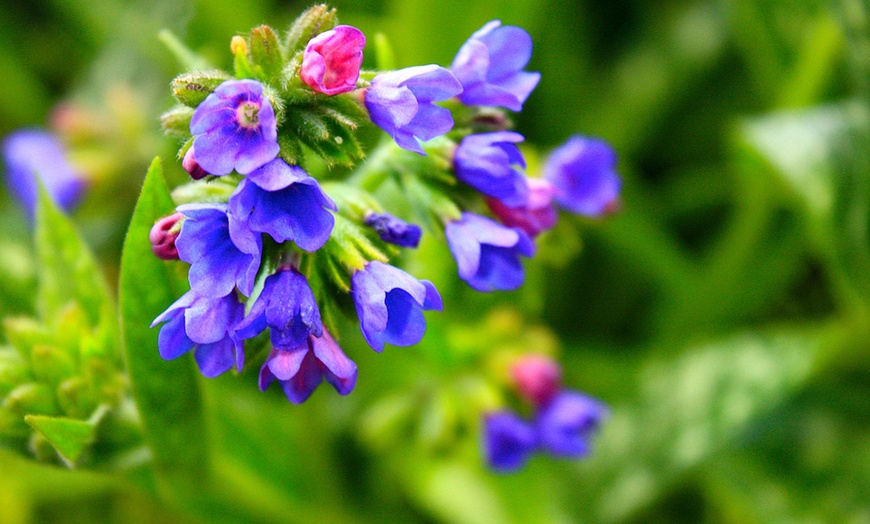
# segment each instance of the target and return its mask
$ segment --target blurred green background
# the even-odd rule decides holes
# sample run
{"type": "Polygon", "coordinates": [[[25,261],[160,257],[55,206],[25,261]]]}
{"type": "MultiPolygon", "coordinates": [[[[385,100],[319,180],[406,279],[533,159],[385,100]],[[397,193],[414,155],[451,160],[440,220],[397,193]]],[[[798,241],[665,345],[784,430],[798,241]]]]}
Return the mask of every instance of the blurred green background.
{"type": "MultiPolygon", "coordinates": [[[[202,382],[208,435],[186,446],[209,448],[214,481],[161,488],[147,460],[78,472],[36,463],[0,447],[0,522],[734,522],[870,522],[870,4],[864,0],[494,1],[335,1],[341,22],[389,36],[399,66],[449,62],[467,37],[491,18],[526,28],[536,44],[529,69],[542,72],[542,82],[514,121],[528,141],[530,164],[574,133],[604,137],[618,150],[624,185],[621,212],[596,222],[565,216],[528,265],[528,284],[519,292],[491,295],[474,294],[459,281],[444,247],[429,246],[426,259],[407,260],[417,277],[432,279],[445,297],[445,313],[429,316],[429,332],[420,347],[367,351],[354,324],[346,323],[342,345],[361,368],[358,388],[347,399],[322,390],[303,406],[292,406],[277,391],[257,392],[254,371],[202,382]],[[506,333],[525,333],[518,343],[533,351],[546,335],[521,326],[548,325],[560,341],[567,384],[604,400],[612,408],[590,458],[576,463],[536,457],[524,471],[508,476],[492,474],[481,463],[474,426],[460,424],[464,383],[480,362],[464,357],[463,339],[499,346],[506,333]],[[523,319],[491,320],[485,310],[511,306],[523,319]]],[[[77,158],[100,173],[94,191],[73,218],[100,258],[109,282],[116,282],[121,244],[147,164],[156,153],[164,158],[169,180],[181,181],[173,140],[161,137],[158,116],[172,105],[168,83],[182,68],[157,38],[164,27],[220,67],[230,68],[229,39],[262,23],[284,29],[309,4],[258,0],[216,2],[103,0],[0,3],[0,135],[23,126],[46,126],[57,103],[74,104],[96,128],[78,147],[77,158]]],[[[30,314],[34,274],[29,226],[5,191],[0,200],[0,314],[30,314]]]]}

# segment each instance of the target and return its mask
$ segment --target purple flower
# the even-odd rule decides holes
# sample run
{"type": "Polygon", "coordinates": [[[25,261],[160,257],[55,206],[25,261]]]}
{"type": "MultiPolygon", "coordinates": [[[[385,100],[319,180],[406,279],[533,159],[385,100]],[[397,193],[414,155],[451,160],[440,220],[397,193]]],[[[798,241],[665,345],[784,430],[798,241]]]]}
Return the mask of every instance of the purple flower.
{"type": "Polygon", "coordinates": [[[534,245],[526,233],[517,228],[508,228],[485,217],[465,212],[460,220],[449,223],[445,228],[445,232],[450,250],[457,262],[460,277],[473,288],[480,291],[505,290],[512,290],[520,287],[524,279],[524,272],[519,256],[531,257],[534,253],[534,245]]]}
{"type": "Polygon", "coordinates": [[[543,406],[537,414],[535,423],[541,447],[556,456],[575,458],[581,458],[588,454],[591,436],[596,432],[601,422],[607,413],[606,407],[598,401],[580,393],[564,390],[543,406]]]}
{"type": "Polygon", "coordinates": [[[536,406],[542,406],[548,403],[561,389],[562,371],[558,363],[546,356],[534,354],[529,354],[521,357],[511,366],[510,370],[514,385],[520,396],[536,406]]]}
{"type": "Polygon", "coordinates": [[[460,49],[453,61],[450,69],[462,85],[463,91],[459,98],[465,105],[500,106],[515,111],[520,111],[525,100],[534,89],[540,80],[540,73],[521,71],[529,62],[532,51],[532,41],[530,35],[523,29],[512,26],[501,26],[501,21],[495,20],[488,23],[470,37],[460,49]]]}
{"type": "Polygon", "coordinates": [[[249,339],[263,331],[266,327],[270,327],[270,337],[273,347],[280,349],[290,349],[297,348],[305,342],[310,334],[318,337],[323,333],[319,310],[312,291],[305,277],[294,269],[282,269],[266,278],[263,289],[244,320],[237,328],[236,335],[241,339],[249,339]]]}
{"type": "Polygon", "coordinates": [[[277,124],[272,106],[268,98],[263,95],[263,85],[253,80],[227,80],[218,86],[195,110],[190,123],[190,130],[194,137],[193,147],[196,151],[196,161],[205,172],[218,176],[228,174],[234,170],[242,174],[247,174],[275,158],[279,151],[277,140],[277,124]]]}
{"type": "Polygon", "coordinates": [[[371,213],[365,217],[364,223],[375,231],[383,241],[404,247],[408,247],[417,248],[422,234],[422,230],[418,225],[407,223],[387,213],[371,213]]]}
{"type": "Polygon", "coordinates": [[[336,388],[339,394],[346,395],[352,391],[355,385],[357,376],[357,368],[354,362],[348,359],[327,331],[323,330],[322,336],[318,337],[311,335],[297,347],[289,350],[275,349],[271,352],[261,369],[259,377],[259,387],[264,392],[274,380],[278,380],[289,400],[297,405],[304,402],[324,379],[336,388]]]}
{"type": "Polygon", "coordinates": [[[157,221],[149,232],[149,240],[151,243],[153,253],[159,258],[165,260],[179,260],[178,252],[175,243],[180,231],[180,222],[183,218],[182,213],[176,213],[162,218],[157,221]]]}
{"type": "Polygon", "coordinates": [[[551,153],[544,166],[544,177],[556,187],[555,198],[559,205],[571,212],[592,217],[597,217],[611,210],[617,203],[622,182],[615,170],[617,158],[612,148],[602,140],[584,137],[576,135],[551,153]]]}
{"type": "Polygon", "coordinates": [[[453,119],[449,110],[433,104],[433,102],[442,101],[457,95],[462,91],[462,87],[450,71],[435,65],[426,65],[407,68],[377,75],[365,93],[365,104],[369,112],[371,121],[388,133],[400,147],[410,151],[425,154],[418,140],[426,141],[446,133],[453,127],[453,119]]]}
{"type": "Polygon", "coordinates": [[[552,200],[557,189],[548,181],[541,178],[527,178],[526,182],[529,188],[529,196],[526,203],[517,207],[510,207],[500,200],[493,198],[487,199],[488,206],[493,213],[504,225],[521,229],[533,238],[542,232],[553,228],[558,220],[558,214],[552,200]]]}
{"type": "Polygon", "coordinates": [[[152,328],[159,323],[167,322],[160,330],[158,337],[158,346],[161,357],[167,360],[174,359],[192,350],[196,361],[203,375],[210,378],[217,376],[235,366],[241,371],[244,361],[243,345],[234,335],[235,328],[244,315],[244,306],[233,293],[217,298],[202,297],[191,290],[181,297],[151,323],[152,328]]]}
{"type": "Polygon", "coordinates": [[[484,452],[488,463],[495,470],[503,472],[515,471],[522,467],[537,447],[537,440],[535,432],[531,425],[513,413],[508,411],[486,414],[484,421],[483,436],[484,452]]]}
{"type": "Polygon", "coordinates": [[[442,304],[440,296],[432,283],[425,280],[419,281],[400,269],[378,261],[372,261],[352,276],[352,293],[360,323],[361,329],[365,339],[375,351],[382,351],[385,343],[401,346],[406,346],[418,343],[425,333],[426,325],[422,310],[442,310],[442,304]]]}
{"type": "Polygon", "coordinates": [[[457,178],[484,194],[501,200],[505,205],[514,207],[524,205],[529,197],[529,189],[524,175],[512,166],[526,167],[525,160],[515,144],[523,141],[523,137],[519,133],[508,131],[499,131],[490,133],[469,135],[462,140],[456,150],[454,158],[454,167],[457,178]]]}
{"type": "Polygon", "coordinates": [[[196,159],[193,145],[191,145],[183,157],[182,164],[183,169],[195,180],[200,180],[209,174],[199,165],[196,159]]]}
{"type": "Polygon", "coordinates": [[[230,224],[244,230],[267,233],[277,242],[293,241],[302,249],[310,252],[319,249],[328,239],[334,225],[334,218],[328,210],[336,210],[335,204],[322,190],[315,179],[311,177],[299,166],[291,166],[280,159],[275,159],[245,177],[228,201],[230,224]]]}
{"type": "Polygon", "coordinates": [[[34,129],[21,129],[6,137],[2,144],[3,154],[6,166],[6,182],[11,192],[23,205],[30,219],[34,216],[37,199],[37,176],[49,194],[59,207],[67,211],[73,210],[81,199],[87,186],[87,180],[69,165],[63,145],[52,133],[34,129]]]}
{"type": "Polygon", "coordinates": [[[354,90],[358,79],[363,57],[362,51],[365,46],[366,40],[364,34],[357,28],[346,25],[339,25],[332,29],[319,34],[309,41],[304,52],[300,73],[301,79],[315,91],[329,95],[334,95],[354,90]]]}
{"type": "Polygon", "coordinates": [[[262,243],[260,235],[250,231],[243,226],[233,224],[228,218],[225,204],[187,204],[177,208],[186,218],[182,224],[181,231],[175,243],[180,259],[191,264],[188,275],[192,290],[205,297],[217,298],[230,294],[236,285],[244,295],[251,295],[260,263],[262,243]]]}

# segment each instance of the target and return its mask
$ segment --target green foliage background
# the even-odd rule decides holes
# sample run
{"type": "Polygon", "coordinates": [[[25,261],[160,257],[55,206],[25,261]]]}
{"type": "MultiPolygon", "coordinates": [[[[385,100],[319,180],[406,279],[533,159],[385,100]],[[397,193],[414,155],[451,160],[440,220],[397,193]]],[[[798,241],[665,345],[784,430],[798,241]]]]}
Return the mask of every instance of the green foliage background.
{"type": "MultiPolygon", "coordinates": [[[[870,6],[863,0],[495,1],[335,1],[342,22],[390,37],[399,67],[433,62],[448,65],[465,38],[491,18],[525,27],[536,42],[530,69],[542,72],[542,82],[515,121],[541,155],[575,133],[604,137],[618,150],[624,185],[621,212],[596,222],[566,217],[529,268],[528,284],[515,294],[479,295],[461,286],[443,249],[433,246],[426,265],[410,259],[418,276],[432,279],[445,297],[445,313],[429,316],[429,332],[419,347],[366,351],[355,327],[348,322],[342,343],[361,368],[358,389],[347,398],[320,391],[303,406],[292,406],[276,392],[258,393],[253,372],[206,381],[193,374],[188,361],[156,362],[155,348],[127,347],[133,384],[158,395],[142,415],[154,453],[137,463],[73,471],[35,463],[0,447],[0,522],[358,522],[870,522],[870,146],[870,6]],[[473,439],[450,432],[461,377],[455,375],[457,326],[470,337],[491,340],[483,310],[508,305],[519,308],[529,322],[548,324],[562,341],[567,383],[607,402],[612,410],[589,460],[574,463],[535,458],[526,470],[508,477],[486,472],[473,439]],[[407,408],[423,413],[418,426],[399,430],[389,425],[407,408]],[[160,413],[159,394],[169,398],[174,416],[187,417],[181,429],[160,413]]],[[[157,116],[171,104],[167,83],[181,69],[156,36],[165,27],[215,63],[229,68],[229,38],[262,23],[284,28],[308,4],[260,0],[215,2],[96,0],[0,2],[0,133],[45,122],[51,107],[63,98],[100,108],[108,87],[126,83],[145,124],[121,146],[142,163],[123,174],[124,183],[99,187],[73,219],[97,254],[110,283],[118,280],[121,245],[150,157],[160,154],[170,184],[184,178],[173,156],[177,143],[161,138],[157,116]]],[[[35,257],[28,225],[5,192],[0,203],[0,314],[35,314],[35,257]]],[[[160,298],[123,295],[119,304],[125,320],[164,309],[160,298]]],[[[122,280],[173,279],[144,263],[139,274],[121,274],[122,280]]],[[[155,214],[166,198],[155,178],[146,195],[155,214]]],[[[147,345],[149,331],[124,323],[125,337],[147,345]]]]}

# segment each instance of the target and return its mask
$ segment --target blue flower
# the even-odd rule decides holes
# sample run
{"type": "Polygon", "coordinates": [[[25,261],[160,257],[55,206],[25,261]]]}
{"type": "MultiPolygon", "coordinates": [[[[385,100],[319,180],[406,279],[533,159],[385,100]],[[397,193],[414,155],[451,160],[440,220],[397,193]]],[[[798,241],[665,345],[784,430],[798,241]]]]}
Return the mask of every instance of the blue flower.
{"type": "Polygon", "coordinates": [[[226,175],[234,170],[242,174],[247,174],[275,158],[279,151],[277,140],[277,123],[271,103],[263,94],[263,85],[253,80],[227,80],[218,86],[195,110],[190,123],[190,130],[194,138],[193,146],[196,151],[196,162],[204,171],[213,175],[226,175]]]}
{"type": "Polygon", "coordinates": [[[404,247],[408,247],[417,248],[422,234],[422,230],[418,225],[407,223],[387,213],[371,213],[364,218],[365,224],[375,230],[383,241],[404,247]]]}
{"type": "Polygon", "coordinates": [[[299,166],[291,165],[280,159],[275,159],[245,177],[228,201],[230,223],[255,232],[267,233],[277,242],[293,241],[301,248],[310,252],[319,249],[328,239],[334,225],[334,218],[328,210],[336,210],[335,204],[322,190],[315,179],[311,177],[299,166]]]}
{"type": "Polygon", "coordinates": [[[378,261],[372,261],[352,276],[352,294],[364,338],[375,351],[382,351],[385,343],[401,346],[406,346],[418,343],[425,333],[426,325],[422,310],[442,310],[442,304],[440,296],[432,283],[424,280],[420,281],[400,269],[378,261]]]}
{"type": "Polygon", "coordinates": [[[407,68],[377,75],[365,93],[365,104],[369,112],[371,120],[391,136],[399,146],[407,150],[425,154],[418,140],[426,141],[446,133],[453,127],[453,119],[449,110],[433,104],[433,102],[442,101],[457,95],[462,91],[462,87],[450,71],[435,65],[426,65],[407,68]]]}
{"type": "Polygon", "coordinates": [[[520,111],[524,102],[540,81],[540,73],[522,71],[531,58],[532,42],[530,35],[523,29],[512,26],[501,26],[501,21],[495,20],[486,24],[465,42],[455,57],[450,69],[462,85],[463,91],[459,98],[465,105],[501,106],[513,111],[520,111]]]}
{"type": "Polygon", "coordinates": [[[534,244],[525,232],[517,228],[508,228],[485,217],[465,212],[460,220],[447,224],[445,231],[449,247],[458,265],[459,276],[477,291],[512,290],[521,286],[524,279],[524,272],[519,256],[531,257],[534,253],[534,244]]]}
{"type": "Polygon", "coordinates": [[[515,414],[508,411],[486,414],[484,421],[483,438],[484,452],[487,462],[494,470],[502,472],[516,471],[524,465],[530,456],[537,448],[537,438],[534,428],[515,414]]]}
{"type": "Polygon", "coordinates": [[[72,211],[81,199],[87,186],[87,180],[67,162],[66,153],[62,144],[54,135],[44,131],[33,129],[24,129],[15,132],[6,137],[2,145],[3,155],[6,166],[7,184],[11,192],[23,205],[29,217],[33,219],[37,200],[37,189],[36,176],[41,181],[47,192],[62,210],[72,211]]]}
{"type": "Polygon", "coordinates": [[[320,313],[312,291],[305,277],[294,269],[282,269],[266,278],[263,289],[244,320],[237,328],[236,335],[241,339],[249,339],[263,331],[266,327],[270,327],[270,337],[273,347],[280,349],[293,349],[303,344],[310,334],[319,337],[322,333],[322,327],[320,313]]]}
{"type": "Polygon", "coordinates": [[[616,171],[617,158],[613,149],[602,140],[575,135],[551,153],[543,168],[543,176],[556,187],[555,199],[560,206],[571,212],[592,217],[597,217],[612,210],[617,203],[622,183],[616,171]]]}
{"type": "Polygon", "coordinates": [[[529,188],[524,175],[512,166],[526,167],[525,160],[515,144],[523,141],[523,136],[518,133],[509,131],[499,131],[490,133],[469,135],[461,141],[455,152],[454,159],[454,166],[456,177],[484,194],[501,200],[508,207],[518,207],[527,203],[529,196],[529,188]]]}
{"type": "Polygon", "coordinates": [[[191,264],[188,277],[192,290],[202,296],[215,298],[229,295],[236,285],[245,296],[251,294],[260,264],[262,241],[260,235],[229,221],[226,210],[226,204],[186,204],[177,208],[186,218],[183,222],[175,244],[180,259],[191,264]]]}
{"type": "Polygon", "coordinates": [[[295,404],[300,404],[308,398],[324,379],[334,387],[340,395],[348,395],[354,388],[357,376],[357,367],[343,352],[327,331],[323,330],[322,336],[318,337],[311,335],[299,346],[289,350],[276,349],[271,352],[261,369],[259,377],[259,386],[262,391],[266,390],[273,381],[278,380],[288,399],[295,404]]]}
{"type": "Polygon", "coordinates": [[[543,406],[537,414],[535,422],[538,438],[542,448],[556,456],[575,458],[582,458],[589,453],[591,436],[596,432],[607,412],[607,408],[597,400],[577,392],[565,391],[558,394],[543,406]]]}
{"type": "Polygon", "coordinates": [[[244,362],[243,344],[234,336],[235,328],[244,316],[244,306],[233,293],[217,298],[202,297],[191,290],[181,297],[151,323],[152,328],[159,323],[166,322],[161,328],[158,337],[158,346],[161,357],[167,360],[174,359],[192,350],[196,361],[203,375],[210,378],[220,375],[235,365],[240,372],[244,362]]]}

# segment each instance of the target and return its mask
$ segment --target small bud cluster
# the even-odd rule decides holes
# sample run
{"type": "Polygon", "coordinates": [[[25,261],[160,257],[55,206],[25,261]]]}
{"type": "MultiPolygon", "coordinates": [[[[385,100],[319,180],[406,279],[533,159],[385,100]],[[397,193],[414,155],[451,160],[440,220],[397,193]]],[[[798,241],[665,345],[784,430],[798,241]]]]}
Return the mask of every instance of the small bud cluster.
{"type": "Polygon", "coordinates": [[[156,256],[188,262],[190,290],[153,321],[160,325],[159,351],[168,360],[192,351],[203,375],[212,377],[245,364],[245,343],[268,330],[271,350],[260,370],[261,389],[277,380],[292,403],[303,402],[324,379],[345,395],[353,389],[358,369],[339,347],[334,315],[337,294],[348,293],[354,303],[363,337],[376,352],[390,344],[404,346],[419,343],[427,327],[423,311],[443,309],[441,297],[431,282],[417,279],[388,262],[403,248],[416,248],[424,230],[387,212],[376,197],[387,181],[394,182],[412,219],[445,236],[462,278],[477,291],[516,290],[525,279],[521,259],[535,254],[533,237],[556,224],[554,199],[570,211],[586,213],[589,205],[571,206],[580,200],[614,199],[589,172],[618,186],[613,155],[587,154],[575,147],[554,159],[553,174],[540,179],[524,176],[525,161],[517,145],[524,137],[508,129],[505,109],[518,112],[541,78],[539,73],[523,71],[531,56],[531,37],[521,29],[490,21],[463,45],[449,69],[433,64],[379,72],[361,70],[366,39],[359,29],[338,23],[335,10],[318,5],[302,14],[282,39],[267,25],[233,39],[234,72],[196,71],[182,74],[171,83],[178,105],[162,117],[167,133],[185,139],[178,156],[193,181],[175,190],[176,214],[157,222],[150,235],[156,256]],[[374,125],[393,138],[370,148],[357,134],[374,125]],[[311,156],[319,156],[328,171],[319,174],[311,156]]]}

